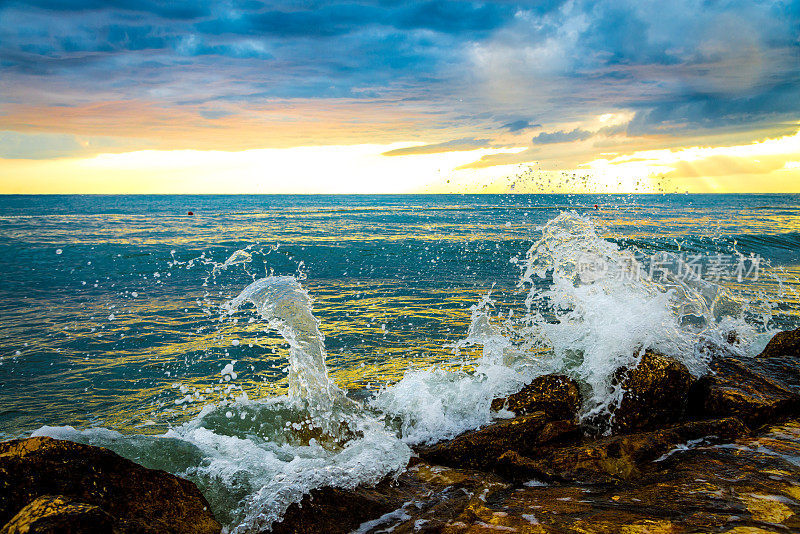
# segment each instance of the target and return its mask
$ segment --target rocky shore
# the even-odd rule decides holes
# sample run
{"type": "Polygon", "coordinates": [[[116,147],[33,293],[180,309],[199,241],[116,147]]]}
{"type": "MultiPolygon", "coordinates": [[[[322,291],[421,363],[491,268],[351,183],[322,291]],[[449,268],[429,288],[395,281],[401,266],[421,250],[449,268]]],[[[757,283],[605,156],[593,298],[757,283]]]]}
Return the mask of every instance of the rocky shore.
{"type": "Polygon", "coordinates": [[[211,512],[207,501],[193,483],[162,471],[145,468],[106,449],[44,437],[0,442],[0,523],[5,525],[0,530],[2,534],[82,532],[195,533],[210,534],[219,532],[221,528],[211,512]]]}
{"type": "MultiPolygon", "coordinates": [[[[724,532],[745,533],[800,532],[800,346],[800,330],[777,334],[760,355],[752,358],[736,357],[733,351],[714,351],[708,375],[696,380],[681,363],[648,351],[635,369],[618,369],[613,380],[626,392],[611,417],[579,422],[578,413],[582,403],[580,385],[560,374],[539,377],[516,394],[493,401],[492,408],[512,417],[432,446],[418,448],[406,472],[370,488],[316,490],[288,509],[282,522],[273,526],[272,533],[334,534],[352,532],[434,533],[665,532],[724,532]]],[[[101,448],[45,438],[0,442],[0,534],[32,532],[140,532],[211,533],[221,531],[204,498],[192,483],[160,471],[147,469],[101,448]]]]}

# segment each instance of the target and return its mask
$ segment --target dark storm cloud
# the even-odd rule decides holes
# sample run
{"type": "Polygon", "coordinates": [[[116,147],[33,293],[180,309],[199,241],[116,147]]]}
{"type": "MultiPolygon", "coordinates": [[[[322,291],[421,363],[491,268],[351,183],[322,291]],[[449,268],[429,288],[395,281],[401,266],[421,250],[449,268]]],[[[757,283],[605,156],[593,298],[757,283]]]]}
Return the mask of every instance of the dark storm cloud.
{"type": "Polygon", "coordinates": [[[246,16],[217,18],[197,24],[196,29],[203,33],[215,35],[225,34],[230,35],[266,36],[279,38],[312,37],[332,37],[351,33],[368,24],[380,23],[383,18],[383,12],[373,7],[352,5],[330,5],[311,11],[272,11],[252,13],[246,16]]]}
{"type": "Polygon", "coordinates": [[[500,27],[514,15],[514,9],[512,5],[430,1],[392,4],[388,5],[356,3],[335,3],[319,4],[311,9],[257,10],[231,17],[221,17],[199,23],[197,27],[200,31],[215,34],[236,34],[286,37],[329,37],[357,32],[369,27],[380,26],[402,30],[412,30],[423,29],[446,34],[457,34],[468,33],[471,38],[500,27]]]}
{"type": "Polygon", "coordinates": [[[542,16],[521,6],[515,21],[486,41],[480,42],[474,58],[485,83],[496,96],[496,106],[534,115],[552,128],[560,121],[576,122],[618,108],[637,112],[629,133],[673,133],[679,135],[699,129],[724,128],[738,124],[775,123],[799,118],[800,114],[791,104],[800,100],[800,1],[747,2],[743,0],[699,2],[679,0],[667,3],[644,0],[584,1],[567,4],[542,16]]]}
{"type": "Polygon", "coordinates": [[[798,103],[800,99],[800,75],[793,81],[788,81],[763,88],[754,94],[738,95],[726,98],[715,94],[701,93],[690,93],[674,95],[671,99],[649,103],[644,110],[638,112],[628,127],[628,132],[633,135],[650,133],[657,129],[666,130],[683,128],[687,120],[691,120],[692,125],[698,128],[710,129],[722,127],[732,127],[749,125],[756,118],[764,119],[775,118],[800,118],[798,103]]]}
{"type": "Polygon", "coordinates": [[[782,1],[757,3],[735,0],[731,2],[707,2],[695,12],[687,10],[683,2],[662,5],[664,10],[633,8],[631,4],[604,2],[596,4],[590,12],[592,21],[581,41],[585,50],[600,50],[603,54],[598,69],[607,78],[619,75],[620,82],[640,92],[629,96],[626,106],[638,110],[627,132],[634,135],[662,132],[676,132],[729,127],[766,121],[779,121],[799,117],[797,103],[800,97],[800,2],[782,1]]]}
{"type": "MultiPolygon", "coordinates": [[[[150,94],[137,94],[144,84],[152,86],[150,92],[162,96],[197,93],[197,86],[181,86],[181,81],[193,77],[182,74],[216,66],[216,73],[226,75],[231,83],[217,86],[217,98],[242,99],[272,97],[379,97],[381,88],[428,84],[432,88],[448,77],[447,70],[458,63],[464,40],[481,37],[514,16],[513,5],[460,2],[363,3],[286,3],[234,2],[216,5],[143,3],[116,1],[77,0],[72,2],[50,0],[35,2],[13,1],[0,5],[0,63],[12,73],[46,77],[36,83],[54,82],[101,96],[110,91],[120,98],[151,98],[150,94]]],[[[408,91],[405,96],[425,97],[408,91]]]]}
{"type": "Polygon", "coordinates": [[[391,16],[394,20],[393,25],[399,28],[414,29],[428,29],[434,31],[446,33],[469,33],[468,38],[475,38],[475,31],[480,33],[496,29],[508,21],[515,12],[514,6],[509,4],[460,2],[456,1],[445,2],[434,0],[429,2],[415,3],[403,9],[399,9],[391,16]]]}
{"type": "Polygon", "coordinates": [[[297,1],[157,2],[150,0],[7,0],[0,5],[0,102],[50,104],[55,100],[148,100],[170,105],[201,105],[215,101],[258,102],[271,98],[342,98],[397,101],[438,110],[430,114],[437,128],[465,125],[519,132],[534,126],[525,117],[534,117],[552,131],[535,136],[534,145],[587,138],[585,130],[559,128],[559,123],[575,122],[620,108],[636,112],[628,134],[693,131],[800,119],[800,2],[787,0],[718,2],[627,0],[517,2],[356,1],[348,2],[297,1]]]}
{"type": "Polygon", "coordinates": [[[551,144],[578,141],[582,141],[597,136],[611,136],[626,132],[628,129],[628,125],[616,125],[602,128],[596,131],[589,131],[584,129],[578,128],[571,130],[563,130],[551,132],[543,132],[538,134],[532,138],[532,144],[537,145],[551,144]]]}

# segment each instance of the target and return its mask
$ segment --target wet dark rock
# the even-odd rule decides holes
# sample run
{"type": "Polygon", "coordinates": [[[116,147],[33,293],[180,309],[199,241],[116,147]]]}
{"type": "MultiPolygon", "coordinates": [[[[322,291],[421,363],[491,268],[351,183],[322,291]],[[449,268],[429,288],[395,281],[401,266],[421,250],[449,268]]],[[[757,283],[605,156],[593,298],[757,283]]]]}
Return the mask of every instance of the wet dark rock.
{"type": "Polygon", "coordinates": [[[579,428],[573,420],[551,421],[544,412],[536,412],[531,414],[518,417],[488,426],[478,430],[465,433],[449,441],[419,449],[418,453],[421,458],[429,462],[450,466],[478,469],[490,469],[506,451],[515,451],[527,455],[543,445],[575,440],[579,435],[579,428]]]}
{"type": "Polygon", "coordinates": [[[735,418],[728,418],[719,420],[690,422],[659,430],[614,436],[565,447],[553,447],[541,450],[534,456],[527,457],[514,451],[507,452],[500,459],[497,469],[499,473],[512,479],[536,478],[549,481],[601,484],[632,480],[658,468],[657,460],[679,445],[696,440],[706,439],[710,442],[730,441],[747,434],[748,430],[741,421],[735,418]]]}
{"type": "MultiPolygon", "coordinates": [[[[0,520],[0,524],[5,524],[39,498],[46,496],[61,496],[70,502],[63,513],[77,513],[82,510],[85,518],[99,517],[97,512],[84,506],[96,507],[113,518],[114,531],[121,533],[219,533],[221,528],[213,516],[206,500],[193,483],[162,471],[145,468],[103,448],[43,437],[0,442],[0,520]]],[[[36,512],[55,517],[59,514],[55,510],[57,501],[41,501],[25,513],[34,519],[36,512]]]]}
{"type": "MultiPolygon", "coordinates": [[[[325,492],[316,492],[317,514],[308,511],[307,522],[273,532],[343,533],[358,528],[366,534],[389,532],[394,534],[431,533],[466,534],[504,532],[538,533],[583,532],[599,533],[708,532],[800,532],[800,467],[791,462],[800,455],[800,423],[791,422],[754,438],[740,421],[731,418],[714,421],[692,422],[657,431],[606,438],[576,446],[553,445],[539,449],[539,453],[549,450],[558,459],[573,453],[572,464],[550,465],[554,471],[581,463],[587,476],[570,480],[560,475],[546,484],[540,472],[523,469],[537,457],[517,457],[514,474],[505,479],[487,471],[447,468],[418,459],[394,481],[386,481],[371,490],[358,489],[333,508],[335,512],[324,511],[325,492]],[[360,502],[367,502],[365,509],[384,498],[387,502],[365,515],[359,511],[360,502]],[[352,513],[359,514],[360,524],[348,518],[352,513]],[[731,446],[712,445],[733,442],[731,446]]],[[[287,515],[286,528],[292,520],[287,515]]]]}
{"type": "Polygon", "coordinates": [[[286,512],[282,521],[272,526],[271,534],[347,534],[366,521],[378,518],[398,508],[403,501],[382,494],[378,489],[368,488],[358,488],[354,490],[346,490],[334,488],[319,488],[305,496],[300,503],[291,505],[286,512]]]}
{"type": "Polygon", "coordinates": [[[769,370],[764,368],[757,359],[738,359],[732,356],[713,358],[710,364],[711,374],[702,378],[694,385],[689,393],[688,414],[696,418],[736,416],[753,429],[765,424],[781,420],[800,412],[800,396],[786,383],[771,377],[769,370]]]}
{"type": "Polygon", "coordinates": [[[432,465],[419,458],[396,478],[389,477],[374,487],[361,487],[351,490],[327,488],[317,489],[304,497],[301,503],[290,506],[281,522],[272,526],[271,534],[340,534],[348,533],[368,523],[374,525],[370,531],[383,531],[398,522],[403,522],[413,513],[426,515],[425,524],[412,524],[391,532],[433,532],[459,515],[475,495],[491,496],[494,491],[510,487],[501,478],[491,473],[466,469],[458,469],[432,465]]]}
{"type": "Polygon", "coordinates": [[[43,496],[36,499],[21,510],[0,530],[0,534],[97,534],[113,532],[114,518],[97,506],[74,501],[63,496],[43,496]]]}
{"type": "Polygon", "coordinates": [[[670,358],[647,350],[636,367],[619,369],[615,374],[613,382],[620,385],[624,391],[621,402],[615,409],[610,428],[615,433],[633,432],[667,426],[680,420],[685,412],[688,392],[694,380],[686,367],[682,364],[670,358]]]}
{"type": "MultiPolygon", "coordinates": [[[[662,533],[685,532],[725,532],[740,533],[797,532],[800,525],[800,485],[800,468],[786,460],[800,453],[800,426],[793,423],[774,430],[776,434],[738,440],[733,447],[700,447],[678,452],[658,464],[663,464],[659,470],[633,483],[593,486],[569,484],[523,487],[499,503],[488,503],[484,518],[493,518],[492,524],[515,528],[520,532],[662,533]]],[[[465,528],[446,532],[460,533],[470,531],[465,528]]]]}
{"type": "Polygon", "coordinates": [[[497,398],[492,401],[491,408],[495,411],[506,409],[518,415],[525,415],[540,411],[544,412],[551,420],[568,419],[574,419],[581,407],[582,401],[579,385],[574,380],[562,375],[551,374],[538,377],[520,391],[505,398],[497,398]]]}
{"type": "Polygon", "coordinates": [[[795,330],[780,332],[773,337],[759,356],[759,358],[770,358],[784,356],[791,356],[796,358],[800,358],[800,328],[795,330]]]}
{"type": "Polygon", "coordinates": [[[760,366],[768,376],[781,380],[785,385],[791,388],[796,392],[800,391],[800,329],[777,333],[763,351],[755,358],[760,366]]]}
{"type": "MultiPolygon", "coordinates": [[[[800,468],[791,461],[800,455],[800,423],[790,422],[757,437],[748,435],[733,442],[731,446],[696,445],[678,449],[649,469],[645,469],[641,478],[607,484],[588,485],[568,482],[552,483],[520,478],[518,484],[511,484],[491,473],[432,465],[421,460],[398,477],[397,484],[381,485],[380,492],[395,491],[392,495],[404,502],[396,510],[361,524],[364,534],[433,532],[447,534],[485,534],[503,532],[536,533],[624,533],[729,532],[737,534],[771,532],[800,532],[800,468]]],[[[727,423],[706,423],[706,428],[697,431],[723,431],[727,423]]]]}

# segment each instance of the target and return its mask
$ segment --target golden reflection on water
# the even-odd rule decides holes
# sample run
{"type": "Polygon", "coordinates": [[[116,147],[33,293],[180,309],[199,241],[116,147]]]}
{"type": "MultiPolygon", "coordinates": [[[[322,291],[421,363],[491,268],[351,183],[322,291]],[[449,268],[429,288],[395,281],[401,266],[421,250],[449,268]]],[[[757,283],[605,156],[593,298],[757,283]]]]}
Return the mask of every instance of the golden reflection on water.
{"type": "MultiPolygon", "coordinates": [[[[287,344],[248,309],[219,322],[219,306],[251,281],[247,272],[261,278],[278,257],[264,246],[261,264],[209,279],[212,259],[219,262],[244,244],[278,244],[291,272],[299,262],[317,260],[303,284],[315,300],[314,313],[320,320],[328,351],[327,365],[334,381],[345,390],[372,390],[400,379],[407,370],[433,367],[471,370],[482,348],[466,348],[456,359],[451,345],[466,336],[471,309],[496,281],[500,308],[519,306],[521,295],[513,286],[519,271],[498,271],[514,255],[522,256],[538,235],[534,228],[568,206],[452,206],[425,207],[311,208],[237,212],[199,213],[195,216],[127,214],[24,216],[0,216],[0,237],[10,243],[66,249],[59,261],[69,257],[68,246],[80,247],[80,258],[64,268],[67,277],[55,301],[35,292],[21,305],[4,310],[3,339],[36,344],[36,350],[24,351],[18,360],[43,373],[30,375],[28,388],[15,388],[11,405],[23,407],[33,427],[55,421],[156,433],[197,413],[205,403],[232,397],[240,390],[224,391],[232,384],[256,399],[287,393],[287,344]],[[199,256],[207,246],[214,249],[191,270],[167,267],[169,248],[184,262],[199,256]],[[139,259],[146,270],[117,288],[114,283],[139,259]],[[102,267],[95,246],[119,247],[102,267]],[[395,279],[357,270],[368,265],[377,270],[396,268],[395,279]],[[235,359],[236,380],[227,383],[219,372],[235,359]],[[351,261],[320,276],[327,262],[351,261]],[[175,403],[194,390],[202,392],[192,403],[175,403]],[[141,293],[137,299],[121,292],[135,289],[141,293]],[[90,289],[93,279],[99,279],[99,289],[90,289]],[[153,271],[161,271],[161,279],[154,279],[153,271]],[[32,324],[42,331],[33,335],[32,324]]],[[[770,235],[800,233],[800,211],[796,208],[717,210],[681,205],[672,207],[616,205],[589,211],[614,237],[650,243],[737,236],[773,247],[770,235]]],[[[795,316],[800,308],[800,265],[786,265],[783,272],[768,270],[759,281],[727,286],[748,296],[781,294],[781,312],[795,316]]]]}
{"type": "MultiPolygon", "coordinates": [[[[66,375],[79,373],[88,383],[80,402],[108,415],[93,424],[148,433],[163,432],[168,424],[178,424],[197,414],[204,404],[229,399],[245,391],[251,399],[279,396],[288,392],[288,345],[248,308],[222,322],[212,305],[210,314],[189,311],[186,300],[163,298],[139,299],[118,311],[114,321],[101,320],[84,324],[71,335],[92,337],[94,346],[66,375]],[[238,378],[227,383],[220,374],[222,367],[234,360],[238,378]],[[190,402],[175,404],[187,394],[201,392],[190,402]],[[230,384],[238,388],[225,394],[230,384]]],[[[485,292],[483,285],[470,288],[445,287],[400,293],[404,284],[397,281],[339,281],[308,282],[307,286],[314,299],[314,313],[320,319],[328,350],[327,365],[334,383],[346,390],[373,390],[401,379],[407,370],[433,367],[469,370],[481,353],[481,347],[466,347],[455,359],[452,344],[464,338],[471,318],[470,308],[485,292]]]]}
{"type": "Polygon", "coordinates": [[[697,236],[700,228],[700,235],[706,235],[710,237],[734,234],[757,234],[762,233],[771,234],[800,232],[800,211],[796,209],[785,209],[774,211],[767,211],[759,209],[744,209],[715,212],[712,217],[705,209],[684,208],[671,210],[624,207],[605,209],[592,213],[593,217],[615,232],[630,238],[648,238],[656,235],[661,237],[672,236],[697,236]]]}
{"type": "MultiPolygon", "coordinates": [[[[560,209],[575,209],[568,206],[555,207],[511,206],[496,207],[484,206],[476,209],[482,212],[502,211],[509,221],[471,217],[461,208],[415,208],[280,210],[261,213],[199,213],[190,218],[184,215],[114,214],[24,216],[0,216],[0,229],[3,237],[34,243],[58,242],[67,245],[116,243],[122,245],[151,245],[166,244],[179,248],[200,243],[239,242],[279,242],[284,244],[307,243],[309,234],[313,231],[315,244],[336,244],[344,239],[350,242],[400,242],[410,240],[452,242],[482,238],[489,239],[530,238],[532,228],[528,222],[517,219],[519,213],[547,218],[557,215],[560,209]],[[435,219],[443,210],[463,215],[452,221],[435,219]],[[64,234],[69,227],[82,230],[64,234]],[[341,217],[333,218],[331,213],[340,213],[341,217]]],[[[710,235],[776,233],[800,232],[800,210],[793,208],[769,210],[753,208],[714,211],[711,216],[707,208],[614,205],[595,210],[588,206],[588,213],[601,223],[628,237],[675,236],[696,236],[699,228],[710,235]]]]}
{"type": "Polygon", "coordinates": [[[60,243],[64,245],[94,245],[112,243],[120,245],[155,245],[164,244],[178,248],[205,243],[236,242],[278,242],[283,244],[308,243],[309,234],[314,233],[314,244],[337,244],[344,239],[349,242],[398,242],[412,240],[443,242],[462,241],[466,239],[524,236],[531,234],[529,226],[518,221],[508,227],[466,215],[459,221],[437,221],[424,213],[435,209],[420,210],[365,210],[361,212],[344,211],[343,215],[350,217],[334,218],[326,211],[225,214],[170,215],[128,214],[21,216],[0,217],[0,235],[6,238],[34,243],[60,243]],[[414,214],[414,221],[399,215],[414,214]],[[70,226],[80,231],[64,233],[70,226]]]}
{"type": "MultiPolygon", "coordinates": [[[[65,335],[74,338],[91,338],[91,345],[63,371],[53,373],[50,378],[63,384],[86,384],[79,398],[84,411],[105,414],[97,419],[78,418],[74,423],[158,434],[171,424],[178,424],[197,414],[204,404],[229,399],[245,391],[251,399],[273,397],[287,393],[288,345],[248,308],[220,322],[219,305],[241,288],[227,288],[204,305],[208,311],[203,313],[191,298],[158,297],[135,299],[115,308],[115,320],[95,316],[95,320],[76,324],[65,335]],[[227,383],[219,371],[234,359],[238,378],[227,383]],[[176,404],[186,393],[201,392],[192,402],[176,404]],[[237,387],[231,392],[224,391],[232,384],[237,387]]],[[[307,280],[304,284],[314,299],[314,313],[320,320],[328,351],[327,364],[333,381],[345,390],[374,390],[397,381],[409,370],[433,367],[471,371],[483,348],[467,346],[456,359],[452,345],[466,336],[471,314],[470,309],[486,292],[488,283],[415,287],[408,282],[397,280],[366,280],[357,279],[307,280]]],[[[776,294],[776,280],[766,276],[759,281],[728,285],[735,292],[776,294]]],[[[503,309],[521,304],[522,290],[507,287],[494,293],[503,309]]],[[[791,314],[800,309],[800,299],[797,292],[785,296],[785,307],[791,314]]],[[[59,402],[33,404],[45,414],[58,409],[59,402]]],[[[800,265],[787,269],[786,276],[800,279],[800,265]]],[[[788,285],[796,292],[800,285],[788,285]]]]}

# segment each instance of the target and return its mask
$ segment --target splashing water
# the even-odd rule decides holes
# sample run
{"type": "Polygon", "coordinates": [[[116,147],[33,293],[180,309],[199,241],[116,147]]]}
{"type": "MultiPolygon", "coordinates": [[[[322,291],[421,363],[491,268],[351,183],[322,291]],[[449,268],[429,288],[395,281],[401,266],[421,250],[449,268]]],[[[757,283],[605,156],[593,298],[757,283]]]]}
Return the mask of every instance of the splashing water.
{"type": "Polygon", "coordinates": [[[675,358],[685,364],[696,376],[705,371],[705,361],[695,350],[695,338],[689,330],[681,327],[681,313],[690,308],[710,320],[705,311],[691,305],[703,297],[687,284],[656,284],[643,275],[643,268],[632,252],[599,237],[591,221],[572,212],[564,212],[542,227],[542,238],[527,251],[521,282],[530,287],[526,301],[527,312],[521,330],[526,345],[544,346],[552,349],[551,366],[576,378],[589,386],[591,394],[587,404],[589,417],[607,411],[619,401],[623,391],[610,383],[613,372],[620,367],[634,366],[647,348],[675,358]],[[539,281],[549,281],[549,287],[541,291],[539,281]],[[680,296],[676,290],[679,286],[684,291],[680,296]]]}
{"type": "MultiPolygon", "coordinates": [[[[757,330],[743,318],[748,306],[717,284],[667,272],[657,280],[649,277],[633,252],[599,236],[593,221],[572,211],[562,213],[542,226],[542,237],[527,251],[519,286],[528,288],[524,313],[516,319],[499,320],[491,315],[492,300],[487,295],[473,310],[467,338],[455,346],[483,345],[483,352],[472,372],[435,370],[409,371],[399,383],[384,388],[371,404],[391,416],[407,443],[432,443],[489,423],[494,417],[490,410],[491,400],[517,390],[538,375],[561,372],[578,380],[587,394],[582,415],[586,421],[610,418],[624,391],[611,380],[617,368],[635,366],[648,348],[677,359],[697,377],[706,371],[709,351],[722,343],[728,333],[735,331],[743,348],[757,330]]],[[[727,350],[742,351],[737,345],[727,350]]]]}
{"type": "Polygon", "coordinates": [[[471,321],[467,337],[455,345],[457,356],[463,348],[474,345],[480,345],[484,348],[477,362],[474,371],[434,369],[408,371],[398,383],[384,388],[370,403],[373,408],[387,415],[390,422],[394,423],[405,442],[412,444],[428,444],[451,438],[468,430],[488,424],[494,418],[489,408],[493,398],[506,395],[518,390],[536,375],[524,366],[515,366],[509,359],[511,344],[500,328],[492,322],[490,314],[491,300],[489,294],[471,308],[471,321]]]}
{"type": "Polygon", "coordinates": [[[361,484],[374,484],[390,473],[404,469],[410,458],[410,449],[342,392],[329,378],[325,364],[324,338],[318,328],[319,322],[312,314],[311,299],[295,278],[286,276],[259,279],[222,307],[230,315],[246,302],[254,303],[257,311],[290,345],[290,391],[288,396],[252,401],[245,395],[231,402],[207,405],[195,418],[159,437],[122,435],[105,429],[76,430],[70,427],[43,427],[32,435],[44,435],[108,447],[149,467],[164,469],[191,479],[200,486],[220,520],[229,524],[225,532],[244,534],[264,531],[281,518],[287,508],[315,488],[326,487],[354,488],[361,484]]]}
{"type": "Polygon", "coordinates": [[[215,264],[212,271],[212,275],[216,274],[217,272],[225,270],[232,266],[252,262],[252,254],[251,254],[245,250],[237,250],[229,256],[222,264],[215,264]]]}
{"type": "MultiPolygon", "coordinates": [[[[326,486],[347,488],[374,483],[406,466],[410,457],[409,444],[433,443],[487,424],[499,415],[490,410],[491,399],[513,393],[537,376],[552,372],[565,373],[579,381],[586,392],[583,417],[609,416],[622,393],[610,380],[617,367],[635,365],[646,348],[658,351],[682,361],[695,376],[705,372],[708,345],[721,344],[732,329],[742,342],[731,350],[742,350],[756,338],[757,329],[744,319],[747,314],[763,315],[767,324],[769,312],[737,298],[717,284],[668,274],[655,281],[643,275],[635,253],[601,237],[592,221],[574,212],[563,212],[541,227],[542,236],[517,263],[523,269],[518,283],[525,303],[502,314],[490,292],[471,308],[471,321],[464,339],[454,344],[453,370],[437,367],[406,372],[401,380],[380,390],[365,407],[347,397],[330,377],[326,365],[325,339],[312,309],[312,298],[294,276],[270,276],[256,280],[222,306],[222,320],[228,320],[251,304],[270,329],[278,332],[289,345],[288,395],[252,401],[244,395],[204,407],[197,416],[159,436],[131,436],[104,429],[76,430],[70,427],[42,427],[36,434],[106,446],[148,467],[164,469],[196,481],[228,531],[240,534],[263,531],[281,518],[287,508],[315,488],[326,486]],[[477,345],[483,350],[474,362],[461,355],[477,345]]],[[[254,259],[247,250],[237,250],[221,265],[202,257],[196,262],[213,266],[211,277],[234,266],[249,264],[254,259]]],[[[227,381],[236,379],[232,363],[222,371],[227,381]]],[[[225,381],[224,386],[236,392],[235,385],[225,381]]]]}
{"type": "Polygon", "coordinates": [[[252,303],[261,317],[289,343],[289,398],[302,401],[309,411],[315,423],[321,425],[329,432],[338,430],[332,427],[335,421],[341,421],[340,417],[333,417],[335,412],[351,412],[356,409],[356,404],[345,396],[343,391],[330,380],[325,363],[324,337],[319,328],[319,320],[312,315],[312,299],[293,276],[272,276],[255,281],[245,288],[240,294],[222,307],[229,313],[233,313],[246,302],[252,303]]]}

